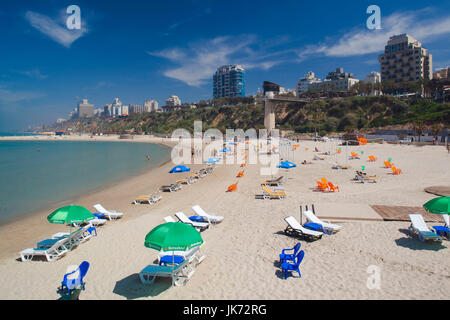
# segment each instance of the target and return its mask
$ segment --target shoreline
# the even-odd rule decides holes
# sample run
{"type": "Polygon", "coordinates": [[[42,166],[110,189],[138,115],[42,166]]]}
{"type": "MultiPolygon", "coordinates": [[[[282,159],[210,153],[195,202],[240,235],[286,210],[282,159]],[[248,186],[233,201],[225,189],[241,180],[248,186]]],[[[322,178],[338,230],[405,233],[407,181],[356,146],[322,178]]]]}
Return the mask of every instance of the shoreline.
{"type": "MultiPolygon", "coordinates": [[[[103,184],[103,185],[92,190],[86,191],[72,198],[53,203],[41,209],[22,213],[16,216],[8,218],[0,222],[0,234],[8,239],[12,236],[10,231],[14,229],[14,233],[20,231],[22,225],[32,225],[39,224],[41,219],[46,224],[45,217],[54,209],[62,206],[74,203],[81,203],[95,195],[100,195],[108,193],[111,190],[117,189],[121,184],[131,184],[135,181],[138,181],[148,176],[149,173],[158,174],[170,167],[171,160],[169,153],[169,157],[161,163],[150,169],[144,169],[140,172],[119,180],[103,184]]],[[[52,139],[42,136],[41,139],[36,139],[35,136],[10,136],[0,137],[0,141],[61,141],[92,142],[129,142],[157,144],[171,149],[176,144],[165,138],[145,137],[148,139],[118,139],[118,135],[110,136],[100,139],[92,139],[87,135],[64,139],[52,139]]],[[[44,232],[44,234],[35,232],[28,235],[40,237],[54,229],[51,224],[47,223],[48,227],[42,226],[38,226],[39,232],[44,232]]],[[[6,252],[16,252],[5,248],[10,246],[10,244],[7,245],[0,243],[0,260],[6,258],[6,252]]],[[[96,211],[91,207],[86,208],[92,212],[96,211]]],[[[13,246],[17,249],[19,246],[13,246]]]]}

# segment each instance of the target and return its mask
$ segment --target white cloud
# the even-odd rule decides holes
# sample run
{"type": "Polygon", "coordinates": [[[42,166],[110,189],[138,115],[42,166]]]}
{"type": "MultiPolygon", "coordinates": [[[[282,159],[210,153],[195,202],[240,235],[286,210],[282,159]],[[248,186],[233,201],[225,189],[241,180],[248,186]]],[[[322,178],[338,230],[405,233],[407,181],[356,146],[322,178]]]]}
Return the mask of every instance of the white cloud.
{"type": "Polygon", "coordinates": [[[24,75],[31,78],[42,80],[46,79],[48,76],[44,74],[42,74],[40,70],[37,68],[35,68],[31,70],[21,71],[17,71],[17,73],[24,75]]]}
{"type": "Polygon", "coordinates": [[[422,10],[399,13],[392,14],[381,20],[381,25],[382,29],[378,30],[359,29],[351,31],[345,34],[333,43],[323,43],[314,45],[310,45],[298,52],[299,60],[302,61],[314,54],[323,54],[327,56],[343,57],[360,55],[381,52],[389,39],[389,37],[395,34],[407,33],[422,42],[433,40],[438,37],[447,36],[450,32],[450,16],[431,19],[424,17],[424,13],[428,13],[431,11],[427,8],[422,10]]]}
{"type": "Polygon", "coordinates": [[[282,62],[279,57],[287,52],[283,51],[267,54],[266,51],[267,47],[257,46],[257,37],[253,35],[227,36],[217,37],[212,39],[190,43],[187,48],[182,49],[178,48],[170,48],[155,52],[147,52],[151,55],[164,58],[180,66],[171,68],[164,72],[164,76],[182,81],[191,86],[201,86],[212,77],[217,68],[226,64],[241,64],[245,69],[258,68],[267,70],[282,62]]]}
{"type": "Polygon", "coordinates": [[[47,16],[31,11],[26,11],[25,17],[32,27],[33,27],[53,40],[64,46],[68,48],[70,47],[72,43],[84,35],[87,31],[83,18],[82,21],[82,25],[80,30],[71,30],[67,29],[64,25],[62,26],[55,21],[61,22],[61,16],[56,20],[52,19],[47,16]]]}

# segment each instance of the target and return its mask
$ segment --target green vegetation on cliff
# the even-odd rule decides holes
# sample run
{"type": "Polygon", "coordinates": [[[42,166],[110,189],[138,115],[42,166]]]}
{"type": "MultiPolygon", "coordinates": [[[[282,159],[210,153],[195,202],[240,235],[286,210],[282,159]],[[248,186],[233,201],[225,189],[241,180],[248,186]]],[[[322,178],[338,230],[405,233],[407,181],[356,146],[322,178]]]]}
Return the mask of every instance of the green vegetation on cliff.
{"type": "MultiPolygon", "coordinates": [[[[277,128],[303,133],[317,131],[322,133],[339,132],[354,129],[366,129],[391,125],[403,125],[421,122],[426,125],[441,124],[450,126],[450,103],[438,103],[431,100],[421,99],[410,100],[406,102],[391,96],[370,97],[365,95],[355,97],[337,98],[318,100],[306,104],[288,103],[277,104],[276,117],[277,128]]],[[[184,128],[193,131],[193,122],[200,119],[203,124],[203,129],[216,128],[223,132],[227,129],[240,128],[245,130],[251,128],[259,129],[264,127],[264,106],[260,104],[240,104],[236,105],[209,107],[200,107],[196,109],[186,109],[163,113],[133,114],[126,118],[114,119],[95,119],[69,122],[65,126],[72,126],[76,131],[114,133],[121,133],[133,131],[139,133],[169,134],[177,128],[184,128]]]]}

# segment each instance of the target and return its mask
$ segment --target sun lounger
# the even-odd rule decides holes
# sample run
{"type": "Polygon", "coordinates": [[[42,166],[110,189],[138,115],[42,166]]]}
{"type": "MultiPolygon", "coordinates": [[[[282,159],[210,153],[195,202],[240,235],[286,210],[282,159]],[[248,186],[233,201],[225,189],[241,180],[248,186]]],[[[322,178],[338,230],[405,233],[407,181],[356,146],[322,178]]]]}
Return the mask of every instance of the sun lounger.
{"type": "Polygon", "coordinates": [[[428,241],[426,240],[433,241],[442,242],[442,238],[438,235],[430,230],[427,226],[421,214],[409,214],[409,217],[411,221],[411,225],[410,225],[409,229],[411,236],[416,237],[418,237],[419,240],[423,242],[428,241]]]}
{"type": "Polygon", "coordinates": [[[95,227],[89,224],[86,225],[70,233],[66,232],[60,232],[52,236],[52,239],[60,240],[61,239],[67,239],[66,247],[70,250],[75,246],[76,246],[90,239],[93,236],[94,230],[97,235],[95,227]]]}
{"type": "Polygon", "coordinates": [[[363,173],[359,171],[356,171],[356,174],[354,178],[355,181],[358,181],[362,183],[369,182],[376,183],[378,179],[379,178],[375,175],[376,176],[370,176],[363,173]]]}
{"type": "Polygon", "coordinates": [[[334,184],[330,181],[328,181],[328,185],[329,189],[331,192],[335,192],[335,190],[336,190],[340,191],[338,186],[332,185],[334,184]]]}
{"type": "Polygon", "coordinates": [[[165,192],[175,192],[181,189],[181,184],[179,183],[176,184],[164,185],[160,187],[160,191],[165,192]]]}
{"type": "Polygon", "coordinates": [[[108,210],[104,208],[101,204],[97,204],[93,206],[98,212],[102,213],[110,220],[115,220],[122,217],[123,215],[123,213],[112,210],[108,210]]]}
{"type": "Polygon", "coordinates": [[[170,277],[173,279],[173,283],[177,286],[185,285],[195,272],[195,269],[191,263],[187,259],[181,263],[177,265],[173,266],[169,266],[149,265],[142,270],[139,274],[140,281],[144,284],[153,284],[157,277],[170,277]]]}
{"type": "Polygon", "coordinates": [[[238,171],[237,177],[239,178],[244,176],[244,171],[240,171],[239,173],[238,171]]]}
{"type": "Polygon", "coordinates": [[[177,256],[181,257],[185,260],[188,260],[189,262],[193,262],[197,264],[204,260],[206,256],[202,254],[200,254],[200,248],[206,243],[204,242],[201,246],[197,246],[186,251],[162,251],[158,252],[158,263],[160,263],[161,259],[165,256],[177,256]]]}
{"type": "Polygon", "coordinates": [[[208,228],[209,227],[209,223],[199,222],[195,222],[191,220],[182,212],[178,212],[174,214],[180,221],[181,222],[192,225],[194,227],[197,229],[199,229],[202,231],[208,228]]]}
{"type": "Polygon", "coordinates": [[[209,223],[217,223],[221,222],[224,218],[223,216],[217,216],[212,214],[206,213],[199,205],[195,205],[193,206],[192,207],[192,211],[193,210],[195,214],[201,217],[205,217],[207,219],[209,223]]]}
{"type": "Polygon", "coordinates": [[[75,227],[79,227],[83,225],[87,225],[89,224],[93,226],[100,226],[104,225],[107,221],[106,219],[102,219],[96,218],[94,219],[87,221],[89,222],[81,223],[73,223],[72,225],[75,227]]]}
{"type": "Polygon", "coordinates": [[[310,241],[319,239],[322,237],[323,233],[318,231],[311,230],[303,227],[294,217],[290,216],[284,218],[288,225],[286,229],[284,230],[285,234],[296,237],[304,238],[306,240],[310,241]]]}
{"type": "Polygon", "coordinates": [[[325,160],[325,157],[321,157],[317,155],[315,155],[313,159],[314,160],[325,160]]]}
{"type": "Polygon", "coordinates": [[[268,196],[269,199],[282,199],[286,198],[287,195],[286,194],[284,191],[274,191],[270,190],[267,186],[263,185],[262,187],[263,191],[263,194],[268,196]]]}
{"type": "Polygon", "coordinates": [[[161,200],[162,198],[162,196],[160,194],[157,193],[153,194],[140,196],[135,198],[132,203],[135,204],[153,204],[161,200]]]}
{"type": "Polygon", "coordinates": [[[61,257],[71,250],[67,246],[68,240],[64,238],[54,243],[50,248],[29,248],[24,250],[20,252],[21,259],[24,263],[26,261],[30,261],[36,256],[41,256],[45,257],[48,262],[53,261],[61,257]]]}
{"type": "Polygon", "coordinates": [[[277,186],[281,184],[282,184],[283,178],[283,176],[281,176],[275,179],[267,180],[265,180],[262,184],[262,185],[271,186],[277,186]]]}
{"type": "Polygon", "coordinates": [[[304,212],[305,218],[306,216],[307,221],[318,224],[322,226],[322,230],[325,230],[329,232],[334,233],[340,230],[341,228],[341,226],[334,224],[330,224],[332,223],[325,222],[320,219],[311,211],[308,210],[304,212]]]}
{"type": "Polygon", "coordinates": [[[402,170],[395,167],[396,166],[391,166],[392,172],[394,175],[398,175],[402,173],[402,170]]]}

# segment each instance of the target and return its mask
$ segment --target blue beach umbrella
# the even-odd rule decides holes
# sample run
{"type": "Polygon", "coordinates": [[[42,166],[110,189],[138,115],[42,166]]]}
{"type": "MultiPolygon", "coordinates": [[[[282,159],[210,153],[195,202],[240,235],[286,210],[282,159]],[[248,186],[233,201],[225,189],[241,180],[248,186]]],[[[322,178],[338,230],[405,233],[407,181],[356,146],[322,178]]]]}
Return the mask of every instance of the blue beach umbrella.
{"type": "Polygon", "coordinates": [[[208,158],[210,159],[206,160],[206,163],[209,163],[207,164],[211,163],[215,163],[219,161],[221,159],[216,158],[212,157],[214,158],[208,158]]]}
{"type": "Polygon", "coordinates": [[[169,173],[174,173],[185,172],[190,171],[190,168],[187,167],[183,165],[178,165],[180,166],[176,166],[169,171],[169,173]]]}
{"type": "Polygon", "coordinates": [[[225,152],[223,153],[228,152],[232,150],[229,148],[224,148],[220,151],[223,152],[225,152]]]}
{"type": "Polygon", "coordinates": [[[277,166],[278,168],[289,169],[293,167],[297,167],[295,166],[297,165],[292,162],[288,161],[284,161],[282,162],[277,166]]]}

